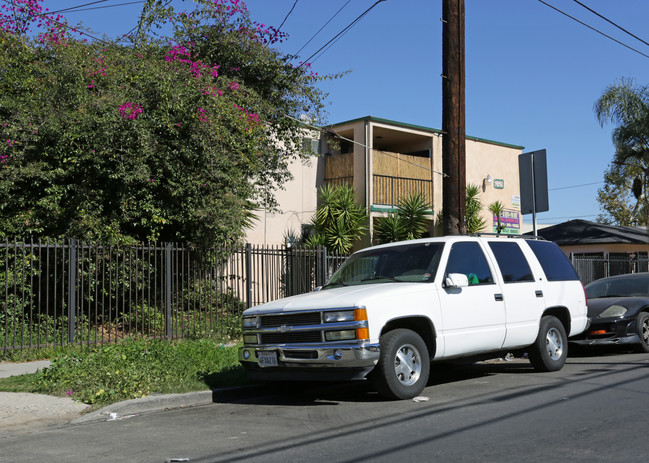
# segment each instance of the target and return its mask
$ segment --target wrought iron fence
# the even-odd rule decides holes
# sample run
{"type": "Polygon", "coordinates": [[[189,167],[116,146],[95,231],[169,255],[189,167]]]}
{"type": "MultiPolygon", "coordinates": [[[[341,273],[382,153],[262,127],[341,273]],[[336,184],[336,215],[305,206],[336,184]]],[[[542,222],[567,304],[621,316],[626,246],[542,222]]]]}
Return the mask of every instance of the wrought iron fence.
{"type": "Polygon", "coordinates": [[[645,258],[610,258],[586,256],[572,256],[571,260],[582,282],[586,284],[598,279],[606,277],[630,273],[646,272],[649,271],[649,261],[645,258]]]}
{"type": "Polygon", "coordinates": [[[95,344],[108,343],[134,335],[170,339],[216,332],[224,336],[237,337],[241,312],[247,307],[283,297],[307,292],[325,283],[346,256],[332,255],[321,249],[251,246],[226,247],[203,252],[168,243],[143,246],[93,245],[70,240],[63,242],[0,242],[0,351],[68,344],[95,344]]]}

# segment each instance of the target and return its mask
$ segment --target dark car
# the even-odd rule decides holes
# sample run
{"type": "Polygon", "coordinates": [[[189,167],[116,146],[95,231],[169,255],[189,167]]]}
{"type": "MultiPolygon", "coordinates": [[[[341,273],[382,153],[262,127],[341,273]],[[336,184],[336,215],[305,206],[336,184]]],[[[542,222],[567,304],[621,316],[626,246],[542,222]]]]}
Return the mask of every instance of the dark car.
{"type": "Polygon", "coordinates": [[[639,352],[649,352],[649,273],[635,273],[599,279],[585,286],[588,299],[588,314],[591,319],[591,324],[587,331],[569,340],[574,344],[582,347],[602,345],[631,345],[639,352]]]}

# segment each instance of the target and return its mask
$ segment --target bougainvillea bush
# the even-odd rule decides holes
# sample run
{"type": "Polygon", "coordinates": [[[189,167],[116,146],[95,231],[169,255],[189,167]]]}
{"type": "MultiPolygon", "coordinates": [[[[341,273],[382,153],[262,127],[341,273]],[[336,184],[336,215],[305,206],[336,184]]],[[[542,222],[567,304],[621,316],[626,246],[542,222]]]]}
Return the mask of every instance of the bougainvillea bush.
{"type": "Polygon", "coordinates": [[[318,77],[305,66],[294,66],[272,46],[285,37],[274,28],[252,22],[244,4],[236,0],[198,1],[191,11],[177,12],[152,0],[145,2],[138,26],[130,36],[102,41],[69,27],[62,17],[49,15],[38,0],[17,0],[0,4],[0,237],[72,237],[96,240],[120,239],[125,242],[176,241],[209,246],[240,238],[254,208],[274,206],[273,191],[289,178],[288,162],[301,155],[301,127],[297,120],[302,113],[318,120],[323,96],[317,88],[318,77]],[[160,31],[170,31],[167,38],[160,31]]]}

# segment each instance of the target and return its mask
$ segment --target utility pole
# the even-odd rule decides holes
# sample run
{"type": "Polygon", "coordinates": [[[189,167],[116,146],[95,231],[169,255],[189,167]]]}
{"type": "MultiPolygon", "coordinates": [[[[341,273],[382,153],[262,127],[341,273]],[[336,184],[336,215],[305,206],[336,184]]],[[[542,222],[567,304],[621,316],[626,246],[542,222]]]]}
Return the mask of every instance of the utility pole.
{"type": "Polygon", "coordinates": [[[465,134],[465,65],[464,0],[443,0],[442,4],[443,38],[443,73],[442,77],[443,89],[442,153],[443,181],[443,231],[444,235],[466,234],[466,177],[465,134]]]}

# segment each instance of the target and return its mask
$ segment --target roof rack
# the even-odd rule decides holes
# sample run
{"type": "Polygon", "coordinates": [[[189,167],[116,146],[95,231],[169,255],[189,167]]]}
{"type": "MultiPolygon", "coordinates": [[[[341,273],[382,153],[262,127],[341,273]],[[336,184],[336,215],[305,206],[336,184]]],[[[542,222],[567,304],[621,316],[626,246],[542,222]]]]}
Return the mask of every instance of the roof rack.
{"type": "Polygon", "coordinates": [[[509,234],[507,233],[490,233],[479,232],[475,233],[472,233],[468,236],[477,237],[486,236],[495,237],[512,238],[536,240],[546,240],[542,236],[534,235],[509,234]]]}

